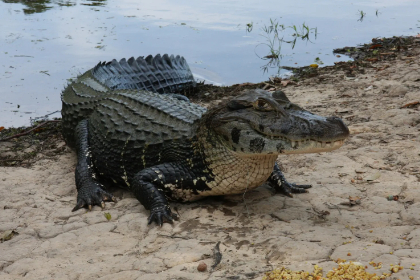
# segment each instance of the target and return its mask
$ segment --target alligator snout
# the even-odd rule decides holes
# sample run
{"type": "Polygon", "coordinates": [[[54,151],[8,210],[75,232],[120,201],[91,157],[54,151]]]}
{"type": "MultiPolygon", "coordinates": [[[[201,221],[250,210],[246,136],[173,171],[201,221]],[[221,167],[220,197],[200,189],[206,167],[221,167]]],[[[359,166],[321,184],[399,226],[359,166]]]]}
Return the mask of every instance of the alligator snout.
{"type": "Polygon", "coordinates": [[[326,120],[327,122],[331,123],[331,124],[333,128],[331,138],[336,139],[344,139],[349,137],[350,133],[348,128],[341,118],[334,116],[329,116],[331,117],[327,117],[326,120]]]}

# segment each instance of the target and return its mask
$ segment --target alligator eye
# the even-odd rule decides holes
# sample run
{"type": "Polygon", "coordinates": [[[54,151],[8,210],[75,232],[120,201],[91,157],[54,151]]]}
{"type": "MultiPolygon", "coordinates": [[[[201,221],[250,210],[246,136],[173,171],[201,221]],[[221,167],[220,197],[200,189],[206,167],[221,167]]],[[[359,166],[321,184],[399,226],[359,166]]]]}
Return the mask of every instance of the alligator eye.
{"type": "Polygon", "coordinates": [[[260,99],[258,100],[254,103],[254,108],[260,111],[269,111],[273,110],[273,108],[270,104],[263,100],[260,99]]]}

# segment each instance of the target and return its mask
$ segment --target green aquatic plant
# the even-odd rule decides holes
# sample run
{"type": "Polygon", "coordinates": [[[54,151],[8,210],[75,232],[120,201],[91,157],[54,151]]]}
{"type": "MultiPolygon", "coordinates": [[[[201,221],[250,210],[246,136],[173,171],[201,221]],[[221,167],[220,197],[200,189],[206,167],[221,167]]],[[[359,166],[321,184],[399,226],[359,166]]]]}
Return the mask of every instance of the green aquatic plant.
{"type": "MultiPolygon", "coordinates": [[[[258,44],[255,48],[263,47],[265,54],[261,56],[255,51],[256,55],[263,60],[269,60],[266,64],[261,67],[263,69],[264,73],[268,71],[269,68],[278,68],[278,75],[281,69],[281,65],[280,65],[282,57],[281,51],[283,43],[289,44],[293,50],[299,38],[300,39],[307,42],[311,42],[310,38],[310,34],[314,34],[315,40],[317,37],[317,28],[311,28],[305,23],[299,26],[295,25],[289,26],[285,26],[284,24],[280,24],[278,20],[270,18],[270,24],[262,26],[260,35],[264,38],[264,42],[258,44]],[[293,30],[292,34],[287,33],[288,30],[293,30]]],[[[247,32],[251,32],[248,29],[248,24],[247,27],[247,32]]]]}
{"type": "Polygon", "coordinates": [[[249,22],[251,23],[247,23],[246,26],[246,30],[248,33],[252,31],[253,27],[253,22],[249,22]]]}
{"type": "Polygon", "coordinates": [[[358,21],[362,22],[364,18],[366,15],[366,13],[364,11],[360,10],[359,9],[359,13],[360,19],[359,17],[358,21]]]}

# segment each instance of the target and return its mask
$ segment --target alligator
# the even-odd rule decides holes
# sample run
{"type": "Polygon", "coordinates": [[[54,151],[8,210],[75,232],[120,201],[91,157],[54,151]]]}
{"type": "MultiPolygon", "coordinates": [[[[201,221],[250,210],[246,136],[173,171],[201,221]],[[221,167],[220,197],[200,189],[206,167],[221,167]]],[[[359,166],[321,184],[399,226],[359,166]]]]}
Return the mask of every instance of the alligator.
{"type": "Polygon", "coordinates": [[[193,201],[204,197],[244,193],[265,183],[290,196],[294,193],[304,193],[312,185],[297,185],[286,180],[276,161],[280,154],[313,153],[329,151],[339,148],[349,135],[349,130],[340,118],[318,116],[291,102],[282,91],[269,92],[261,89],[247,90],[239,95],[208,109],[189,101],[184,92],[194,89],[196,83],[185,59],[179,56],[158,55],[152,56],[101,62],[68,85],[62,93],[62,133],[67,144],[78,152],[75,178],[78,195],[74,211],[84,207],[90,210],[95,204],[104,208],[106,201],[117,201],[104,185],[110,183],[130,190],[146,209],[150,211],[147,224],[171,222],[178,217],[172,212],[167,201],[193,201]]]}

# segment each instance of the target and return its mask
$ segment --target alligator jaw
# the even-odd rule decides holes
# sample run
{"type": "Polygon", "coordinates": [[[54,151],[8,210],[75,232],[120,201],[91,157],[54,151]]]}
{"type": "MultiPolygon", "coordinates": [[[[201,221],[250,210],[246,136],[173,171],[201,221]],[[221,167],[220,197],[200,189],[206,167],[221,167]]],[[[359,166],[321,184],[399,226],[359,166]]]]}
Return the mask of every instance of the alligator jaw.
{"type": "Polygon", "coordinates": [[[329,142],[324,141],[324,142],[313,140],[303,140],[301,141],[291,141],[291,146],[295,149],[291,150],[283,150],[284,155],[285,154],[292,154],[313,153],[328,152],[339,148],[344,144],[344,140],[340,140],[329,142]]]}

